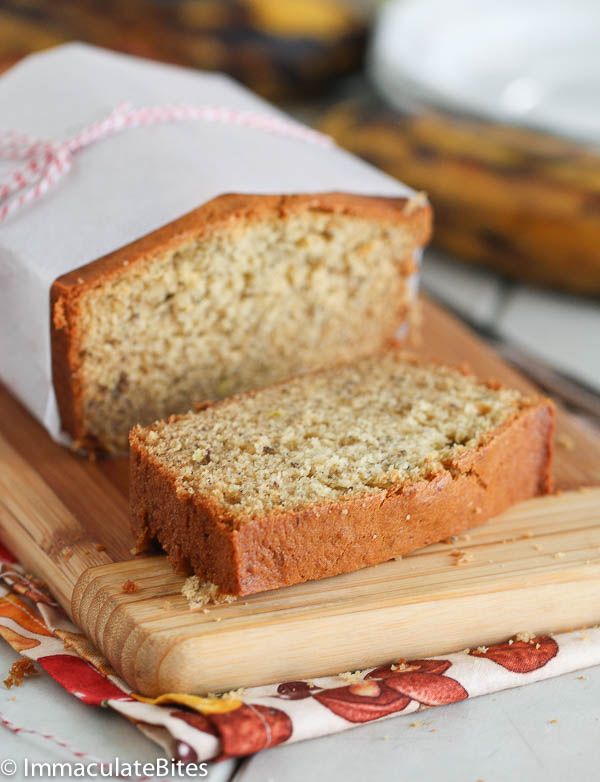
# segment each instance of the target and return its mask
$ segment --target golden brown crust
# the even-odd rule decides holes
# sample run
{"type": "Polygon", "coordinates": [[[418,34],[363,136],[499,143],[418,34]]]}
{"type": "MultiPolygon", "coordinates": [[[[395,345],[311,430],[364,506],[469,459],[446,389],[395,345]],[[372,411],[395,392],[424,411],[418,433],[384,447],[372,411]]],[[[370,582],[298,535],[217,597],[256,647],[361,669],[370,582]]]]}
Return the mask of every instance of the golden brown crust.
{"type": "Polygon", "coordinates": [[[85,436],[79,411],[80,389],[79,377],[77,371],[78,363],[77,354],[78,338],[77,313],[79,298],[75,291],[61,285],[59,281],[55,281],[50,290],[50,321],[52,378],[60,415],[62,429],[71,435],[76,444],[80,443],[83,447],[93,445],[85,441],[85,436]]]}
{"type": "Polygon", "coordinates": [[[80,343],[78,310],[82,298],[89,289],[100,285],[120,274],[133,264],[141,263],[176,246],[192,236],[200,238],[207,237],[211,232],[235,221],[253,219],[260,220],[276,214],[284,215],[303,210],[327,211],[387,222],[406,222],[416,247],[424,245],[428,241],[431,230],[431,210],[426,200],[419,194],[413,198],[391,198],[338,193],[319,193],[300,195],[246,195],[230,194],[217,197],[186,215],[118,250],[59,277],[52,285],[50,297],[51,305],[51,343],[53,382],[63,429],[71,435],[77,445],[94,449],[100,444],[86,431],[82,408],[82,391],[79,376],[79,347],[80,343]]]}
{"type": "Polygon", "coordinates": [[[308,506],[297,511],[274,514],[232,525],[209,500],[183,494],[178,497],[169,474],[148,456],[133,432],[131,443],[131,497],[132,523],[142,546],[156,538],[164,547],[173,566],[180,570],[193,570],[201,579],[217,584],[224,593],[243,595],[353,571],[407,553],[481,523],[519,501],[551,491],[554,408],[550,400],[540,399],[518,412],[477,449],[467,451],[460,460],[427,481],[389,489],[339,502],[308,506]]]}

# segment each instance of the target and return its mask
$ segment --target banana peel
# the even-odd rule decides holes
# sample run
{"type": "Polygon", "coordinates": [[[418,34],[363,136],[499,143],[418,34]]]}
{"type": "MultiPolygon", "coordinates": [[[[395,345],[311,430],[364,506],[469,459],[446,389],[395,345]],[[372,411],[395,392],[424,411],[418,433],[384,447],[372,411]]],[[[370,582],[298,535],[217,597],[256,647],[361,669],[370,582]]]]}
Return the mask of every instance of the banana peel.
{"type": "Polygon", "coordinates": [[[434,208],[435,224],[433,243],[465,261],[487,266],[515,279],[577,293],[600,294],[600,151],[544,133],[436,111],[405,113],[366,103],[353,102],[338,105],[321,118],[320,128],[344,147],[419,190],[427,191],[434,208]]]}
{"type": "Polygon", "coordinates": [[[338,78],[361,68],[367,40],[367,20],[341,0],[169,0],[51,0],[0,0],[0,68],[5,67],[28,53],[71,40],[85,41],[128,53],[208,70],[227,72],[271,100],[293,100],[322,93],[338,78]]]}

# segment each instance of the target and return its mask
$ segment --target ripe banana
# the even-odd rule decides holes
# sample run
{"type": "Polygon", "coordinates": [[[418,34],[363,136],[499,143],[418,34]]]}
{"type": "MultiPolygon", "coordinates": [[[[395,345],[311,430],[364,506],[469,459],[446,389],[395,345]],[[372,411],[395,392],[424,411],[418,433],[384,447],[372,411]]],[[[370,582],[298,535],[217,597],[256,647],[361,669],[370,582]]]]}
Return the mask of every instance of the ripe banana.
{"type": "Polygon", "coordinates": [[[341,145],[416,188],[427,192],[433,204],[435,218],[434,243],[464,260],[486,265],[514,278],[579,293],[600,294],[600,151],[540,132],[505,126],[441,112],[405,113],[365,104],[349,103],[340,105],[321,118],[320,129],[334,137],[341,145]]]}

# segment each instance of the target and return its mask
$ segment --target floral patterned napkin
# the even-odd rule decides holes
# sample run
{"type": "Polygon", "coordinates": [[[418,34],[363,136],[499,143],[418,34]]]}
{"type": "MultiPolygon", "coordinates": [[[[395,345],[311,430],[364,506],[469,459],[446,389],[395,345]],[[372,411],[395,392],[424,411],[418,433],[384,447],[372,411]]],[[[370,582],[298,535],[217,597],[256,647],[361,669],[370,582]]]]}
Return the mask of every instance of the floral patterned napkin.
{"type": "MultiPolygon", "coordinates": [[[[273,746],[330,734],[373,721],[450,703],[564,674],[600,663],[600,627],[550,636],[521,633],[501,643],[428,659],[398,660],[380,667],[307,681],[292,681],[233,692],[220,697],[201,697],[178,693],[150,699],[136,695],[114,672],[106,661],[70,621],[44,588],[25,572],[7,550],[0,546],[0,634],[19,654],[34,661],[70,693],[90,706],[112,708],[128,719],[178,761],[201,761],[245,756],[273,746]]],[[[0,724],[10,728],[10,722],[0,718],[0,724]]]]}

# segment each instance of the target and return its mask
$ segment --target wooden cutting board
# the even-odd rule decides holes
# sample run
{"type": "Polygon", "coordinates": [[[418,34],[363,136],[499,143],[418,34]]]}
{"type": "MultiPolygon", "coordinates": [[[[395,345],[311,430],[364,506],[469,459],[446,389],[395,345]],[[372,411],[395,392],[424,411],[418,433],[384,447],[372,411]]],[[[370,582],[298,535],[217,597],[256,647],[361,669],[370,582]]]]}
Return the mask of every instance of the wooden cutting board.
{"type": "MultiPolygon", "coordinates": [[[[600,439],[583,429],[573,417],[559,409],[555,471],[559,495],[525,502],[453,543],[435,545],[404,558],[354,573],[249,597],[208,611],[191,611],[180,593],[183,578],[174,574],[163,556],[132,557],[127,507],[127,459],[88,461],[53,443],[42,429],[5,390],[0,391],[0,538],[30,570],[45,580],[62,605],[134,689],[151,696],[168,691],[207,692],[353,670],[397,658],[441,654],[469,646],[494,643],[517,631],[548,632],[600,621],[600,487],[600,472],[600,439]],[[122,587],[130,579],[138,590],[128,594],[122,587]]],[[[450,362],[467,361],[477,373],[525,389],[532,387],[462,325],[432,303],[425,301],[422,355],[450,362]]]]}

